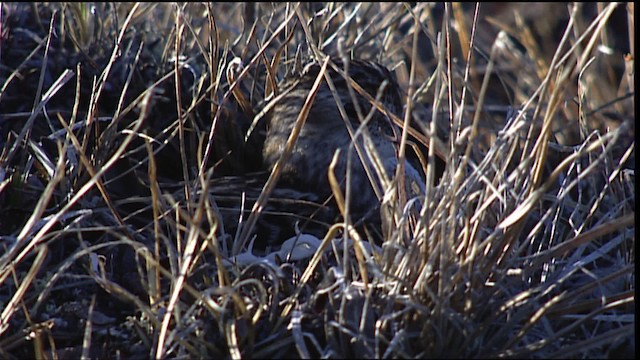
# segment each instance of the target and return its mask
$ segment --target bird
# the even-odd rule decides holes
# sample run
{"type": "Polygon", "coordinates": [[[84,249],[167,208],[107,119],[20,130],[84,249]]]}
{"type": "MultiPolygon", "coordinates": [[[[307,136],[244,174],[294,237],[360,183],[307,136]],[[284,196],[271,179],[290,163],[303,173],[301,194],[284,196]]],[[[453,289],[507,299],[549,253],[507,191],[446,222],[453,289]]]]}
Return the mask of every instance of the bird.
{"type": "MultiPolygon", "coordinates": [[[[326,70],[335,90],[323,79],[310,106],[307,118],[299,133],[291,153],[281,170],[279,179],[268,200],[263,204],[253,232],[256,236],[251,248],[255,250],[273,249],[289,238],[304,232],[322,239],[332,225],[346,216],[356,228],[374,236],[374,242],[381,243],[383,236],[382,198],[394,189],[388,180],[393,179],[398,165],[398,149],[401,130],[391,119],[391,114],[400,116],[403,109],[400,87],[393,73],[378,62],[360,59],[344,60],[336,59],[326,70]],[[347,209],[340,210],[329,180],[332,160],[338,150],[338,159],[333,169],[342,194],[346,196],[346,172],[350,165],[351,195],[347,209]],[[354,139],[363,150],[360,156],[353,146],[354,139]],[[344,111],[342,116],[338,103],[342,105],[344,111]]],[[[274,92],[256,104],[247,104],[242,108],[249,109],[254,120],[253,126],[243,125],[238,131],[243,132],[253,148],[261,148],[261,165],[258,171],[213,179],[209,190],[217,202],[225,232],[230,235],[239,233],[238,229],[251,212],[269,176],[282,156],[287,142],[312,88],[322,68],[317,61],[310,61],[301,71],[292,70],[278,83],[274,92]]],[[[407,197],[420,197],[424,188],[423,175],[409,162],[404,163],[404,177],[407,197]]],[[[249,98],[251,94],[243,94],[236,99],[249,98]]]]}
{"type": "MultiPolygon", "coordinates": [[[[348,61],[335,60],[335,67],[327,66],[327,73],[334,85],[336,97],[324,80],[317,92],[305,122],[297,138],[291,154],[283,168],[279,185],[307,191],[312,191],[324,199],[332,194],[328,172],[334,154],[338,149],[341,153],[335,167],[336,178],[342,183],[341,190],[345,190],[345,180],[349,156],[351,156],[351,183],[353,195],[350,200],[349,212],[354,220],[370,218],[376,220],[375,209],[379,208],[381,198],[385,191],[381,177],[393,178],[398,162],[397,156],[400,130],[390,118],[390,114],[400,115],[402,111],[400,88],[394,74],[384,66],[374,61],[356,59],[348,61]],[[352,136],[359,127],[364,135],[357,135],[355,140],[364,150],[361,158],[355,150],[348,151],[354,141],[352,136]],[[372,98],[377,99],[381,109],[377,108],[364,95],[357,92],[345,74],[372,98]],[[374,171],[374,165],[380,159],[383,174],[374,171]],[[336,96],[343,106],[346,119],[341,115],[336,96]],[[366,141],[373,145],[366,148],[366,141]],[[371,148],[375,149],[376,155],[371,152],[371,148]],[[370,169],[368,175],[365,166],[370,169]]],[[[266,115],[266,135],[262,153],[265,170],[272,171],[283,152],[287,141],[305,101],[322,67],[316,62],[310,62],[299,75],[286,77],[278,86],[281,95],[274,99],[266,115]]],[[[406,184],[410,195],[418,195],[424,187],[421,174],[407,161],[405,165],[406,184]]]]}

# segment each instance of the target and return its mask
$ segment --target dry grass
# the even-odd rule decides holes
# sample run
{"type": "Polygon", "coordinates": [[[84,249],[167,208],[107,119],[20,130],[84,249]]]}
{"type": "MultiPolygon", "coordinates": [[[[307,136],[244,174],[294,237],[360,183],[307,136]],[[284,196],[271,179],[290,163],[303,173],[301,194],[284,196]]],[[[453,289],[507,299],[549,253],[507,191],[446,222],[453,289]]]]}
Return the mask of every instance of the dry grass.
{"type": "MultiPolygon", "coordinates": [[[[300,4],[2,4],[0,60],[0,357],[8,359],[81,357],[404,357],[635,357],[635,346],[634,27],[633,4],[480,4],[477,18],[470,4],[300,4]],[[373,59],[393,68],[404,91],[406,111],[394,120],[405,129],[399,154],[421,160],[427,186],[420,200],[405,199],[391,180],[383,202],[383,244],[346,219],[327,224],[321,237],[303,234],[277,247],[251,251],[246,245],[261,242],[260,224],[282,215],[310,218],[323,208],[277,189],[277,173],[264,175],[256,188],[243,190],[238,179],[259,169],[259,142],[246,134],[263,100],[277,90],[275,83],[310,57],[325,65],[326,55],[373,59]],[[269,213],[268,201],[290,201],[289,214],[269,213]],[[223,215],[244,206],[239,225],[223,215]],[[437,158],[447,161],[443,174],[436,173],[437,158]]],[[[334,187],[341,211],[354,188],[342,194],[334,187]]]]}

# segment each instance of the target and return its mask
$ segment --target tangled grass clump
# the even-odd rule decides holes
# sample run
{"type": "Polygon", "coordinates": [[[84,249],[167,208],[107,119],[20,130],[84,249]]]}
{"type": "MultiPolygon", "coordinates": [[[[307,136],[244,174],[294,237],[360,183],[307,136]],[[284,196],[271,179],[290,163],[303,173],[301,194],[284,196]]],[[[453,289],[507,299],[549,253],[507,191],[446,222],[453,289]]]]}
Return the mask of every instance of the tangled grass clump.
{"type": "Polygon", "coordinates": [[[635,208],[634,19],[633,4],[487,4],[379,3],[249,4],[1,3],[0,22],[0,357],[10,359],[40,357],[260,357],[635,357],[635,208]],[[260,136],[247,136],[265,98],[277,91],[276,83],[308,59],[322,63],[326,56],[376,60],[394,71],[403,89],[404,113],[394,120],[405,129],[398,153],[421,163],[426,187],[421,199],[396,197],[397,178],[382,200],[383,243],[375,243],[371,234],[341,219],[327,225],[323,238],[305,233],[305,225],[323,208],[282,189],[271,193],[251,175],[260,170],[260,136]],[[258,243],[263,235],[252,217],[295,237],[283,237],[281,248],[255,249],[241,245],[258,243]],[[287,211],[268,213],[266,204],[285,203],[287,211]]]}

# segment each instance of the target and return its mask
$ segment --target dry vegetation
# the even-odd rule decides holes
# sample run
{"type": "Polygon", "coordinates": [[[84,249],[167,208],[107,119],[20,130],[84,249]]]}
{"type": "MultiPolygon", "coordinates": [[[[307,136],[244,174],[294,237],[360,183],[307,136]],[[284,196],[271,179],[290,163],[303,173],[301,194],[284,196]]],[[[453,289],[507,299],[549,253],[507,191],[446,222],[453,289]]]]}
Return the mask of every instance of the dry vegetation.
{"type": "MultiPolygon", "coordinates": [[[[0,353],[1,359],[103,357],[258,358],[293,357],[635,357],[635,348],[634,28],[633,4],[481,4],[477,10],[473,4],[247,4],[2,3],[0,61],[0,353]],[[338,218],[321,237],[305,234],[276,248],[233,251],[245,237],[260,242],[259,226],[252,226],[255,200],[267,201],[262,183],[243,190],[240,179],[259,169],[259,151],[243,139],[261,101],[300,58],[322,62],[324,55],[371,59],[393,68],[403,89],[412,134],[403,145],[407,157],[421,157],[427,188],[421,204],[388,195],[384,222],[391,225],[382,244],[369,241],[371,235],[338,218]],[[247,197],[241,227],[221,215],[243,197],[247,197]],[[448,162],[442,175],[434,170],[437,156],[448,162]],[[221,186],[225,179],[236,185],[233,192],[221,186]]],[[[295,223],[275,223],[294,235],[295,223]]],[[[304,218],[313,214],[294,201],[304,218]]]]}

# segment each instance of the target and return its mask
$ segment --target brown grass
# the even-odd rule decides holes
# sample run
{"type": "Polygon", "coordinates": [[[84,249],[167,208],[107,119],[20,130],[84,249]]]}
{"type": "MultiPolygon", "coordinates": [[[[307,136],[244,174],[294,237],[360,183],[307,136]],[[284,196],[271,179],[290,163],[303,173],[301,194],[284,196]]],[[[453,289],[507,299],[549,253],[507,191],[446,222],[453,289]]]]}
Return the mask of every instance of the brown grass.
{"type": "MultiPolygon", "coordinates": [[[[0,358],[123,357],[127,358],[172,357],[635,357],[635,222],[634,5],[598,4],[415,4],[175,4],[1,3],[0,22],[0,358]],[[328,225],[325,237],[306,234],[303,220],[298,240],[283,238],[281,248],[251,249],[261,238],[259,223],[290,213],[271,213],[263,205],[287,195],[277,188],[277,170],[251,191],[227,186],[259,170],[259,143],[246,130],[259,124],[262,101],[277,91],[277,82],[310,58],[329,67],[326,56],[374,59],[395,70],[405,96],[406,112],[393,119],[405,129],[399,154],[421,160],[427,186],[421,199],[405,199],[395,191],[399,181],[391,181],[383,202],[384,242],[378,245],[345,216],[328,225]],[[447,161],[442,176],[435,171],[437,157],[447,161]],[[235,223],[223,214],[232,210],[243,214],[235,223]]],[[[289,200],[297,218],[313,217],[302,199],[289,200]]],[[[340,210],[355,188],[344,194],[334,186],[340,210]]]]}

